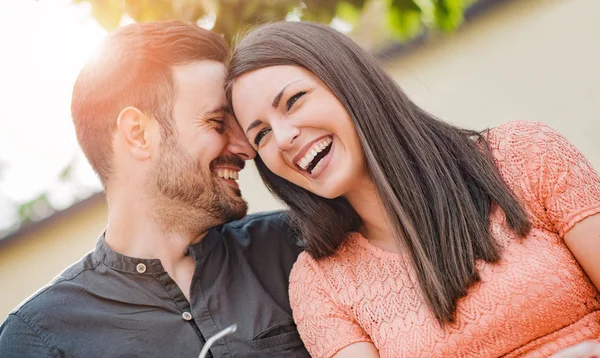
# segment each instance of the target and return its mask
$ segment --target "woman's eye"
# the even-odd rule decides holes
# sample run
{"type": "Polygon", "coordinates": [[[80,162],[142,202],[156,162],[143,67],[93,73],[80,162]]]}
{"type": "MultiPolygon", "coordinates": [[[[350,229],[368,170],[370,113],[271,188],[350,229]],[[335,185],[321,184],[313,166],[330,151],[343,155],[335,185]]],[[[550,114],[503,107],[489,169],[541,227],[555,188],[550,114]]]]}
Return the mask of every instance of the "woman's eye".
{"type": "Polygon", "coordinates": [[[306,92],[305,91],[301,91],[292,96],[287,100],[286,105],[287,110],[289,111],[296,101],[306,94],[306,92]]]}
{"type": "Polygon", "coordinates": [[[268,128],[264,128],[258,132],[254,140],[254,144],[257,146],[259,146],[261,141],[270,131],[270,129],[268,128]]]}

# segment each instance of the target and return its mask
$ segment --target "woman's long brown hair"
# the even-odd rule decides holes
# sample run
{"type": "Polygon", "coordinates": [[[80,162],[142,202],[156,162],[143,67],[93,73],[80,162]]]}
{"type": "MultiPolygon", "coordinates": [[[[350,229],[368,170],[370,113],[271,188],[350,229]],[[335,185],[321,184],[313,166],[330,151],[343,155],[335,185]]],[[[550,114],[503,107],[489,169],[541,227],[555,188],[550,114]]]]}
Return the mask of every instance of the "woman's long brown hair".
{"type": "MultiPolygon", "coordinates": [[[[409,252],[422,293],[440,324],[453,321],[457,300],[466,295],[468,288],[480,279],[475,263],[479,258],[492,264],[500,259],[501,249],[489,231],[489,218],[493,204],[501,208],[511,229],[522,237],[529,233],[530,223],[523,209],[502,179],[494,163],[482,133],[458,128],[438,120],[413,103],[370,55],[345,36],[324,25],[305,22],[281,22],[262,26],[252,31],[237,45],[230,61],[226,95],[231,103],[231,88],[236,78],[248,72],[275,65],[294,65],[308,69],[324,82],[344,106],[353,121],[366,157],[367,165],[393,229],[394,239],[400,249],[409,252]]],[[[351,231],[357,230],[361,224],[360,218],[344,198],[328,199],[320,197],[273,174],[258,156],[256,163],[263,180],[271,191],[289,206],[294,223],[302,235],[308,254],[317,259],[333,254],[351,231]]]]}

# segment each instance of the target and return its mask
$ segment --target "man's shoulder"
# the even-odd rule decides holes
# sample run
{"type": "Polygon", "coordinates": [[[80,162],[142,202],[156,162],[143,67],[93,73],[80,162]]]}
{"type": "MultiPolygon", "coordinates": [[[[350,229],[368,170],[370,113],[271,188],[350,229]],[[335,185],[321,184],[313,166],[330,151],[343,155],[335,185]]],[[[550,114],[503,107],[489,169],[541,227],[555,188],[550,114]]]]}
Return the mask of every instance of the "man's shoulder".
{"type": "Polygon", "coordinates": [[[229,222],[223,225],[219,229],[225,239],[233,239],[235,243],[245,247],[249,246],[272,245],[282,244],[291,247],[295,250],[301,250],[301,244],[298,234],[290,223],[288,212],[284,210],[255,213],[248,215],[241,219],[229,222]]]}
{"type": "Polygon", "coordinates": [[[85,284],[82,278],[82,273],[94,269],[98,263],[93,257],[92,252],[90,252],[64,270],[49,282],[19,304],[11,313],[16,314],[23,319],[31,318],[39,316],[48,309],[57,307],[57,303],[62,302],[68,298],[69,292],[75,293],[74,288],[85,284]]]}
{"type": "Polygon", "coordinates": [[[37,356],[42,357],[59,355],[52,332],[60,325],[62,320],[73,307],[73,302],[80,298],[86,283],[85,274],[96,267],[91,253],[86,255],[59,274],[47,284],[42,287],[12,310],[0,327],[0,350],[7,350],[15,356],[37,356]]]}
{"type": "Polygon", "coordinates": [[[224,226],[235,228],[240,228],[247,227],[248,225],[265,223],[279,225],[289,225],[288,216],[288,210],[275,210],[273,211],[269,211],[249,214],[244,217],[240,219],[228,222],[224,226]]]}

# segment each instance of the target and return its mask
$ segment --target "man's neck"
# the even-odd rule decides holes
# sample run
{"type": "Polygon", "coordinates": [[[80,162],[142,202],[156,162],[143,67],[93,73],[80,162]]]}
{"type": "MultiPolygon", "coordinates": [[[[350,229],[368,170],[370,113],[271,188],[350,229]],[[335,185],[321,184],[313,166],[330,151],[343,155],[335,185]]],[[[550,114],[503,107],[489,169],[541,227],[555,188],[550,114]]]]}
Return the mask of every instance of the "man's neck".
{"type": "MultiPolygon", "coordinates": [[[[184,257],[184,254],[189,246],[200,241],[205,234],[207,230],[197,233],[181,230],[178,226],[172,227],[167,227],[161,222],[156,219],[156,214],[147,212],[143,209],[137,209],[133,207],[124,207],[120,205],[113,205],[109,204],[109,212],[108,225],[105,237],[107,243],[114,251],[127,256],[148,259],[165,259],[169,261],[184,257]]],[[[138,205],[137,208],[144,206],[138,205]]]]}
{"type": "Polygon", "coordinates": [[[189,246],[198,242],[203,238],[210,227],[214,225],[211,221],[193,214],[194,210],[182,210],[181,206],[172,206],[173,210],[169,210],[168,205],[157,205],[150,200],[141,199],[137,200],[120,200],[108,197],[109,215],[105,239],[108,246],[117,253],[131,257],[146,259],[159,259],[164,269],[178,285],[189,301],[189,290],[194,268],[194,262],[192,257],[186,255],[189,246]],[[169,220],[176,220],[176,222],[170,223],[169,220]],[[190,225],[192,220],[195,225],[190,225]]]}

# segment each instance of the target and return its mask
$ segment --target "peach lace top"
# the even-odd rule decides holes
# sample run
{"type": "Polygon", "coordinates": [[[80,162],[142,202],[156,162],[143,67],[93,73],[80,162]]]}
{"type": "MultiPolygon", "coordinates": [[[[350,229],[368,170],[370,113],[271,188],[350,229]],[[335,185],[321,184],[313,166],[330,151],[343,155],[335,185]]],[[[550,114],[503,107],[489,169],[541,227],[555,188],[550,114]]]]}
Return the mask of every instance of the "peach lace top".
{"type": "Polygon", "coordinates": [[[467,296],[459,300],[455,323],[441,329],[414,284],[416,278],[405,257],[384,251],[372,245],[358,233],[352,233],[334,256],[316,261],[303,252],[294,266],[290,279],[290,296],[293,313],[301,337],[313,357],[329,357],[348,345],[358,342],[373,342],[382,357],[546,357],[559,350],[579,342],[600,337],[600,294],[582,270],[562,240],[563,235],[582,219],[600,212],[600,178],[582,154],[562,136],[544,124],[520,121],[507,123],[490,131],[488,141],[502,176],[525,207],[534,227],[523,241],[510,231],[500,210],[493,213],[490,220],[491,232],[504,248],[501,261],[497,264],[477,263],[482,280],[470,288],[467,296]]]}

